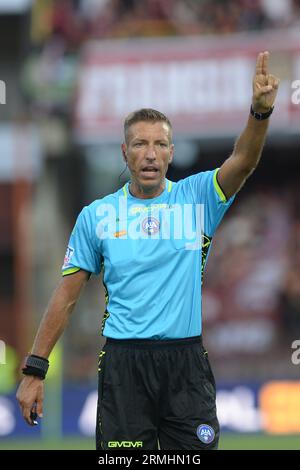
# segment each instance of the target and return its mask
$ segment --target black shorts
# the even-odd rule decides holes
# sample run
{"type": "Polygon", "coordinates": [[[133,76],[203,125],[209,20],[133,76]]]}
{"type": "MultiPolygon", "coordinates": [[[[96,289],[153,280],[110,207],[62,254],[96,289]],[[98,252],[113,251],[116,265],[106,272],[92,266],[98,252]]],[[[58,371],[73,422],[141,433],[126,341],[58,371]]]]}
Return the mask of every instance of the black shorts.
{"type": "Polygon", "coordinates": [[[201,336],[187,339],[158,341],[146,340],[116,340],[108,339],[99,357],[99,379],[96,436],[96,450],[131,449],[143,450],[148,449],[152,450],[163,449],[175,450],[182,449],[217,449],[219,437],[219,426],[216,414],[216,391],[214,379],[206,352],[202,345],[201,336]]]}

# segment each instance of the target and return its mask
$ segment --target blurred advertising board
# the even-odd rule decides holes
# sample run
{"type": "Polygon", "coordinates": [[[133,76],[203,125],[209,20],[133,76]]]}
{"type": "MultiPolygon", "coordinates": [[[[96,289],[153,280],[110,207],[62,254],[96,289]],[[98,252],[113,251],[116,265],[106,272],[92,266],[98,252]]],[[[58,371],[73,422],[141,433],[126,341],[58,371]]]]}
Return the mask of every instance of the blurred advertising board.
{"type": "Polygon", "coordinates": [[[28,122],[18,123],[0,123],[0,130],[1,151],[0,166],[0,183],[7,182],[11,182],[19,179],[23,179],[30,182],[36,180],[40,174],[42,169],[42,156],[43,158],[41,137],[36,125],[28,122]]]}
{"type": "Polygon", "coordinates": [[[0,3],[0,13],[1,15],[6,14],[21,14],[26,12],[31,7],[32,1],[33,0],[1,0],[0,3]]]}
{"type": "MultiPolygon", "coordinates": [[[[241,433],[264,432],[271,434],[295,434],[300,433],[300,381],[271,381],[259,384],[251,383],[240,384],[236,383],[219,385],[217,395],[217,406],[219,419],[222,430],[241,433]]],[[[95,431],[95,422],[97,399],[97,390],[88,386],[65,386],[63,390],[62,415],[62,435],[69,435],[78,434],[84,436],[93,436],[95,431]]],[[[13,394],[0,396],[0,438],[21,436],[38,437],[44,433],[40,425],[32,428],[24,423],[20,413],[18,405],[13,394]]],[[[52,413],[47,407],[44,411],[44,426],[47,426],[47,414],[52,413]]]]}
{"type": "Polygon", "coordinates": [[[300,119],[300,44],[295,30],[249,35],[244,34],[207,38],[201,37],[162,39],[145,39],[121,41],[100,41],[87,43],[80,56],[76,97],[74,105],[74,123],[76,137],[82,142],[120,139],[123,118],[131,111],[143,107],[150,107],[158,109],[167,114],[173,123],[176,137],[196,137],[229,136],[234,135],[241,130],[241,123],[245,122],[251,99],[252,79],[257,55],[259,51],[269,50],[271,54],[270,71],[281,78],[281,83],[275,112],[272,118],[272,131],[278,133],[296,133],[300,119]]]}

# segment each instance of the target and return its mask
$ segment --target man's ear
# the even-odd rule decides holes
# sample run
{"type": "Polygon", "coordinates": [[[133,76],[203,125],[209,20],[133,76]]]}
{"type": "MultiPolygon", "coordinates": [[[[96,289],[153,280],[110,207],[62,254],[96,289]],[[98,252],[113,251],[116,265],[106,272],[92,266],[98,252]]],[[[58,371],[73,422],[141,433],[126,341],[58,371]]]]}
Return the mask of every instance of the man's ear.
{"type": "Polygon", "coordinates": [[[121,147],[123,158],[123,159],[127,164],[127,147],[125,143],[122,143],[121,147]]]}
{"type": "Polygon", "coordinates": [[[168,163],[170,164],[173,160],[174,154],[174,149],[175,151],[174,146],[174,144],[171,144],[170,149],[170,155],[168,163]]]}

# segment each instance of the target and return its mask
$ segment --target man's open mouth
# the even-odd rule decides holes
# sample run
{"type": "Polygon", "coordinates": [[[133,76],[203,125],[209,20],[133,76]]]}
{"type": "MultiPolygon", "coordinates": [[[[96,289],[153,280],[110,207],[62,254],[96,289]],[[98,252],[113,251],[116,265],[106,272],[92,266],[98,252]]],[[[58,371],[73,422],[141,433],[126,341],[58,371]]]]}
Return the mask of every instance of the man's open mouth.
{"type": "Polygon", "coordinates": [[[154,167],[149,167],[151,166],[147,167],[146,167],[142,169],[142,172],[145,173],[152,173],[154,174],[158,172],[158,169],[154,167]]]}

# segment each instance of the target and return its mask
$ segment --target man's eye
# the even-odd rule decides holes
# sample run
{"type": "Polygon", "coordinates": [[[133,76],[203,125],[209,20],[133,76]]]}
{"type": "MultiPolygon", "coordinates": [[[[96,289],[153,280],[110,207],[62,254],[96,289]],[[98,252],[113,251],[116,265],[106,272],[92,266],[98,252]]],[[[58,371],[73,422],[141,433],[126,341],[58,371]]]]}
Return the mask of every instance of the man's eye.
{"type": "Polygon", "coordinates": [[[160,145],[162,147],[167,147],[167,144],[163,142],[161,142],[160,145]]]}
{"type": "Polygon", "coordinates": [[[141,147],[143,144],[140,142],[136,143],[133,145],[136,147],[141,147]]]}

